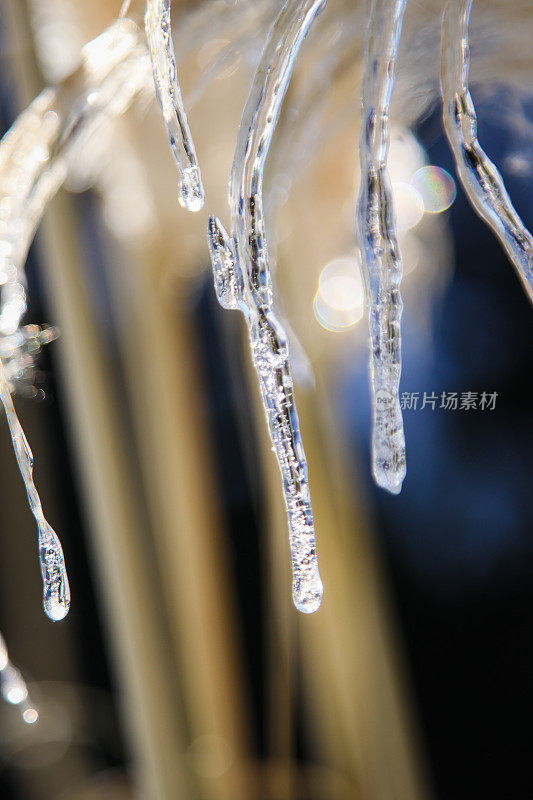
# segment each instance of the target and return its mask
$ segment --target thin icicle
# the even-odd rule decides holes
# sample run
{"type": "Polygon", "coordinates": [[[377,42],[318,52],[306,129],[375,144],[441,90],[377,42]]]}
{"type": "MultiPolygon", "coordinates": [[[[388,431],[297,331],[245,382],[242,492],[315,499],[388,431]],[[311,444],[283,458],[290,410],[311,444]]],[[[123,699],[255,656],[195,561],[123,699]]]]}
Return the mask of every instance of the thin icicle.
{"type": "Polygon", "coordinates": [[[217,219],[210,217],[208,234],[217,296],[223,308],[242,310],[248,324],[252,357],[258,376],[271,438],[281,472],[288,519],[293,577],[293,600],[297,610],[312,614],[320,605],[323,589],[317,565],[315,534],[308,482],[307,466],[295,404],[287,335],[273,309],[272,281],[267,252],[263,214],[263,178],[265,162],[298,51],[314,19],[325,4],[325,0],[288,0],[271,29],[241,120],[230,184],[230,204],[232,215],[232,238],[228,236],[217,219]]]}
{"type": "Polygon", "coordinates": [[[33,455],[15,411],[11,395],[11,390],[5,372],[2,360],[0,358],[0,401],[4,408],[19,469],[27,492],[29,505],[38,527],[38,546],[43,585],[43,607],[48,617],[54,621],[62,620],[68,612],[70,603],[70,590],[65,568],[63,553],[59,540],[55,532],[45,519],[40,499],[33,480],[33,455]]]}
{"type": "Polygon", "coordinates": [[[443,105],[443,117],[445,130],[453,152],[460,181],[474,209],[491,228],[497,236],[515,267],[529,299],[533,303],[533,238],[514,209],[499,171],[484,152],[477,139],[477,116],[469,90],[469,44],[468,29],[472,0],[454,0],[447,3],[443,18],[442,35],[441,86],[443,105]]]}
{"type": "Polygon", "coordinates": [[[200,210],[204,203],[204,193],[200,172],[177,77],[177,72],[171,32],[170,0],[147,0],[145,24],[152,62],[155,88],[174,157],[178,168],[180,181],[179,202],[187,210],[195,212],[200,210]]]}
{"type": "Polygon", "coordinates": [[[145,85],[147,74],[147,50],[139,44],[138,29],[129,21],[119,21],[84,48],[85,84],[73,103],[71,81],[56,89],[46,89],[19,118],[0,144],[0,186],[2,193],[0,204],[0,267],[7,279],[2,289],[0,312],[0,399],[5,411],[19,468],[25,484],[30,507],[38,526],[39,555],[43,582],[43,603],[45,611],[52,620],[61,620],[69,611],[70,593],[61,546],[56,534],[44,517],[40,500],[33,479],[33,457],[13,405],[10,386],[24,384],[24,365],[31,366],[25,358],[26,349],[34,343],[34,350],[50,338],[47,333],[19,327],[26,308],[24,266],[29,246],[48,203],[63,182],[72,163],[83,149],[85,143],[104,118],[121,114],[145,85]],[[65,114],[61,109],[68,103],[65,114]]]}
{"type": "Polygon", "coordinates": [[[0,693],[5,701],[20,708],[22,719],[28,724],[34,724],[39,719],[39,714],[34,704],[30,701],[28,687],[20,671],[10,661],[6,644],[1,632],[0,634],[0,693]]]}
{"type": "Polygon", "coordinates": [[[390,134],[390,105],[395,75],[395,66],[406,0],[373,0],[367,31],[362,88],[362,107],[360,145],[360,190],[357,214],[357,221],[368,309],[371,344],[370,374],[373,414],[372,455],[372,470],[376,483],[394,494],[399,493],[406,473],[405,442],[399,398],[399,386],[401,371],[401,316],[403,308],[400,291],[402,265],[395,227],[395,214],[387,165],[390,134]]]}

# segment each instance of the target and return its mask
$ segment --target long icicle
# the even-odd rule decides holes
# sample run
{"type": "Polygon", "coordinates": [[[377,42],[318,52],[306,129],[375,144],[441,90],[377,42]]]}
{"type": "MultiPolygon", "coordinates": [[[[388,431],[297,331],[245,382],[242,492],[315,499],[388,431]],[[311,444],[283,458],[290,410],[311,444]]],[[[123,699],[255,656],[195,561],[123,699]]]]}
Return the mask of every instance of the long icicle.
{"type": "Polygon", "coordinates": [[[41,502],[33,478],[33,456],[15,410],[8,381],[6,377],[2,361],[0,358],[0,401],[4,408],[19,469],[27,492],[29,505],[38,527],[38,546],[43,586],[43,607],[48,617],[55,622],[64,618],[68,612],[70,604],[70,592],[61,545],[55,532],[44,517],[41,502]]]}
{"type": "Polygon", "coordinates": [[[469,90],[469,42],[468,29],[472,0],[450,0],[445,7],[442,28],[441,80],[444,126],[455,160],[460,181],[474,209],[489,226],[497,236],[515,267],[529,299],[533,303],[533,238],[514,208],[499,171],[483,150],[477,139],[477,116],[469,90]]]}
{"type": "MultiPolygon", "coordinates": [[[[26,308],[24,266],[28,249],[48,202],[61,185],[68,171],[68,163],[83,144],[83,136],[89,136],[101,117],[121,114],[144,85],[143,61],[147,56],[144,46],[138,44],[135,26],[125,21],[113,25],[83,49],[88,85],[84,85],[71,112],[61,113],[53,109],[60,106],[61,89],[46,89],[19,118],[0,143],[0,169],[2,198],[9,201],[2,204],[8,210],[4,217],[0,212],[0,243],[5,254],[0,266],[7,272],[8,279],[1,292],[0,336],[4,341],[18,332],[25,334],[19,325],[26,308]],[[17,165],[21,160],[23,164],[22,173],[17,165]]],[[[33,479],[33,457],[14,408],[7,370],[0,356],[0,401],[4,408],[19,468],[26,487],[30,508],[37,522],[39,554],[43,584],[43,604],[46,614],[53,620],[61,620],[69,611],[70,593],[62,549],[56,533],[46,521],[33,479]]],[[[68,79],[65,85],[66,96],[72,95],[68,79]]]]}
{"type": "Polygon", "coordinates": [[[170,0],[147,0],[145,27],[151,55],[155,88],[174,157],[178,168],[180,181],[179,202],[187,210],[197,212],[204,206],[204,193],[200,172],[177,77],[177,71],[171,31],[170,0]]]}
{"type": "Polygon", "coordinates": [[[377,484],[394,494],[399,493],[406,473],[405,446],[402,416],[399,399],[399,386],[401,371],[401,316],[403,306],[400,291],[402,265],[395,227],[395,214],[387,164],[390,134],[389,114],[395,74],[395,66],[406,0],[373,0],[367,29],[362,87],[361,133],[359,146],[361,171],[357,221],[368,309],[371,342],[370,375],[373,413],[372,452],[372,471],[377,484]]]}
{"type": "Polygon", "coordinates": [[[257,372],[271,439],[281,472],[288,519],[293,579],[293,600],[297,609],[310,614],[320,607],[323,591],[317,563],[315,535],[308,482],[308,473],[294,397],[287,335],[273,309],[272,281],[268,258],[263,215],[263,178],[266,159],[299,49],[312,23],[325,4],[325,0],[288,0],[272,26],[242,117],[230,184],[230,204],[232,215],[232,238],[228,236],[218,220],[210,217],[208,234],[217,296],[223,308],[242,310],[248,324],[252,359],[257,372]]]}

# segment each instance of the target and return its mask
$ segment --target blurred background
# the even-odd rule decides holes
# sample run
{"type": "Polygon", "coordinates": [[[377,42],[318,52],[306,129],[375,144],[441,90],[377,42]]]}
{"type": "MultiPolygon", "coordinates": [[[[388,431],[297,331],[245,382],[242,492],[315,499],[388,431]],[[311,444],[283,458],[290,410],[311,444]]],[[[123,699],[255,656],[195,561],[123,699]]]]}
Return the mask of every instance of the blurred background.
{"type": "MultiPolygon", "coordinates": [[[[111,121],[80,153],[81,170],[50,203],[28,260],[29,322],[56,324],[61,336],[41,353],[33,397],[16,397],[16,409],[35,455],[35,473],[47,517],[62,538],[72,590],[72,609],[65,621],[52,625],[42,613],[35,530],[5,424],[0,425],[0,625],[12,660],[26,677],[39,720],[27,725],[15,704],[0,704],[0,797],[4,800],[338,800],[529,800],[533,795],[530,739],[532,651],[531,370],[533,318],[526,296],[497,242],[471,210],[459,186],[442,128],[438,93],[440,2],[408,3],[394,100],[390,164],[404,264],[404,399],[408,473],[401,496],[392,497],[373,486],[369,466],[368,342],[353,222],[358,183],[359,84],[368,4],[331,0],[302,49],[267,166],[265,197],[276,288],[293,332],[297,400],[308,461],[325,598],[315,616],[298,615],[291,603],[289,552],[278,470],[271,453],[242,318],[217,306],[205,242],[208,212],[228,223],[227,184],[241,111],[270,24],[281,2],[173,2],[173,23],[179,74],[207,193],[206,210],[188,215],[177,204],[177,178],[155,100],[149,84],[121,118],[111,121]],[[461,394],[477,393],[477,408],[461,409],[461,394]],[[443,396],[458,395],[458,408],[444,407],[443,396]],[[478,402],[483,392],[494,397],[492,407],[478,402]]],[[[472,91],[479,114],[479,140],[499,167],[524,224],[533,226],[533,97],[530,92],[533,3],[478,0],[472,14],[472,91]]],[[[0,0],[0,124],[2,135],[44,85],[70,80],[76,91],[81,48],[115,20],[120,4],[106,0],[0,0]]],[[[130,18],[142,23],[142,4],[132,4],[130,18]]]]}

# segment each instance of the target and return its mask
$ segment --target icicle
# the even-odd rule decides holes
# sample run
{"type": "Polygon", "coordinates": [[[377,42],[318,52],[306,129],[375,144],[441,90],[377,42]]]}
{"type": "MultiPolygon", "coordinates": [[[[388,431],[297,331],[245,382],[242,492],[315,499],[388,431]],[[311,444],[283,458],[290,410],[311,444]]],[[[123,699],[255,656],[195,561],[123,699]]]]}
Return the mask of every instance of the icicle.
{"type": "Polygon", "coordinates": [[[145,26],[151,55],[155,87],[173,154],[178,168],[180,180],[179,203],[188,210],[195,212],[200,210],[204,203],[204,192],[192,137],[190,132],[177,78],[177,72],[171,32],[170,7],[170,0],[147,0],[145,26]]]}
{"type": "Polygon", "coordinates": [[[272,284],[265,237],[262,197],[264,166],[298,51],[314,19],[325,4],[325,0],[290,0],[284,5],[271,30],[242,117],[230,184],[230,200],[233,234],[230,239],[217,219],[210,217],[208,233],[217,297],[224,308],[242,310],[248,324],[252,357],[258,376],[271,438],[281,472],[288,519],[293,577],[293,601],[298,610],[309,614],[317,610],[322,598],[323,589],[318,569],[313,518],[310,500],[307,467],[295,405],[287,336],[273,309],[272,284]]]}
{"type": "Polygon", "coordinates": [[[33,724],[38,721],[39,716],[38,712],[34,705],[30,702],[28,688],[24,679],[20,672],[10,661],[5,641],[0,632],[0,692],[4,700],[9,703],[20,707],[22,719],[28,724],[33,724]]]}
{"type": "Polygon", "coordinates": [[[23,384],[32,363],[32,356],[51,336],[31,326],[21,329],[20,323],[26,309],[24,266],[28,249],[47,205],[63,182],[87,140],[105,117],[121,115],[145,84],[148,73],[146,48],[139,44],[138,30],[132,22],[124,20],[115,23],[83,49],[85,85],[74,99],[70,79],[56,89],[45,89],[17,120],[0,143],[0,272],[5,276],[0,305],[0,399],[5,411],[19,468],[25,484],[30,507],[38,526],[39,553],[43,583],[43,603],[45,611],[52,620],[61,620],[69,611],[70,593],[61,546],[56,533],[46,521],[33,479],[33,457],[13,405],[10,386],[23,384]]]}
{"type": "Polygon", "coordinates": [[[497,236],[515,267],[531,302],[533,302],[533,238],[514,209],[500,173],[484,152],[477,139],[477,116],[469,90],[469,48],[468,29],[472,0],[454,0],[447,3],[443,18],[442,37],[441,87],[443,103],[443,116],[446,133],[452,149],[461,183],[474,209],[491,228],[497,236]]]}
{"type": "Polygon", "coordinates": [[[28,250],[47,205],[66,178],[69,169],[74,169],[83,147],[103,119],[122,114],[145,85],[147,74],[147,50],[139,44],[138,29],[131,21],[118,21],[86,46],[83,51],[85,84],[78,97],[72,98],[71,78],[56,89],[46,88],[19,117],[0,142],[0,272],[4,277],[0,306],[0,335],[7,336],[17,331],[26,310],[26,298],[24,266],[28,250]],[[60,111],[68,102],[68,111],[60,111]]]}
{"type": "Polygon", "coordinates": [[[19,117],[0,143],[0,272],[3,276],[0,306],[0,335],[8,335],[16,331],[26,310],[26,281],[23,267],[26,253],[20,259],[20,253],[25,249],[22,243],[24,236],[24,209],[27,196],[48,157],[49,147],[54,135],[54,125],[50,113],[56,94],[53,89],[45,89],[19,117]]]}
{"type": "Polygon", "coordinates": [[[400,290],[402,266],[395,228],[395,216],[387,165],[390,128],[389,117],[397,54],[406,0],[373,0],[367,32],[362,88],[362,108],[360,146],[360,161],[361,171],[357,221],[368,308],[371,343],[370,373],[373,413],[372,470],[376,483],[394,494],[399,493],[406,473],[404,431],[399,399],[399,386],[401,371],[401,323],[402,305],[400,290]]]}
{"type": "Polygon", "coordinates": [[[58,537],[46,520],[44,516],[39,496],[33,480],[33,455],[17,416],[12,400],[10,387],[7,380],[2,360],[0,358],[0,400],[4,408],[19,469],[24,482],[31,511],[37,523],[39,556],[43,583],[43,607],[48,617],[54,621],[62,620],[68,612],[70,603],[70,590],[65,568],[63,553],[58,537]]]}

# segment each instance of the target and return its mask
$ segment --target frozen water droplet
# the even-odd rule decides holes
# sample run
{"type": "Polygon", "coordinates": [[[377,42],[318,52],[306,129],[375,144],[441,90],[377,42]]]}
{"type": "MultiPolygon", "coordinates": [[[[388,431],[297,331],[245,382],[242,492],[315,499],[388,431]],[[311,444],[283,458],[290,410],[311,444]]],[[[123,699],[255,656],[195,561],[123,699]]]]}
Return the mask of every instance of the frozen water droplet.
{"type": "Polygon", "coordinates": [[[195,166],[188,169],[184,170],[180,183],[179,194],[179,202],[182,207],[192,212],[198,212],[203,208],[204,202],[204,194],[198,167],[195,166]]]}
{"type": "Polygon", "coordinates": [[[49,618],[55,621],[62,619],[68,612],[70,601],[70,591],[64,563],[63,553],[58,537],[44,517],[41,502],[33,478],[33,461],[32,454],[14,407],[2,360],[0,357],[0,400],[3,405],[11,436],[18,467],[24,482],[31,511],[37,523],[39,554],[43,584],[43,606],[49,618]]]}
{"type": "Polygon", "coordinates": [[[55,596],[44,596],[43,603],[46,613],[50,620],[55,621],[60,621],[65,618],[69,611],[69,605],[66,601],[55,596]]]}
{"type": "Polygon", "coordinates": [[[313,570],[311,575],[300,577],[293,582],[293,601],[295,606],[300,612],[310,614],[316,612],[320,607],[323,595],[323,586],[317,570],[313,570]]]}
{"type": "Polygon", "coordinates": [[[204,193],[193,141],[189,127],[185,109],[177,76],[177,70],[171,31],[170,0],[147,0],[145,20],[145,27],[150,50],[155,88],[172,151],[180,177],[179,201],[181,206],[190,211],[197,212],[204,206],[204,193]]]}

